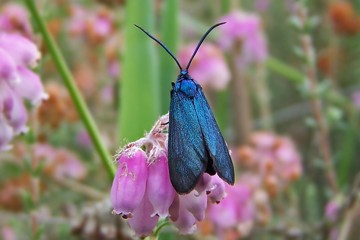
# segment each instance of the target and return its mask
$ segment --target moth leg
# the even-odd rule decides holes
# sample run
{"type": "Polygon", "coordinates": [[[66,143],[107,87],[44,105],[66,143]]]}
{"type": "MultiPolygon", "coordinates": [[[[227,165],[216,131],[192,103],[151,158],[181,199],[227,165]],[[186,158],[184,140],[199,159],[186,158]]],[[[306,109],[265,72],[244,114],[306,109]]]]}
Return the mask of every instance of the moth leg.
{"type": "Polygon", "coordinates": [[[167,123],[161,123],[162,126],[169,124],[169,121],[165,122],[167,123]]]}

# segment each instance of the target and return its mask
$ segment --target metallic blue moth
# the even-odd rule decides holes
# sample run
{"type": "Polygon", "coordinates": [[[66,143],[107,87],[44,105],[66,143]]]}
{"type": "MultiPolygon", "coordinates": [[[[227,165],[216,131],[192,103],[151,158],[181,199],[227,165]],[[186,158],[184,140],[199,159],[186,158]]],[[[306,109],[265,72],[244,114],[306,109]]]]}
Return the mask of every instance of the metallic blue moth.
{"type": "Polygon", "coordinates": [[[204,172],[212,175],[216,174],[226,182],[232,185],[234,184],[234,167],[226,144],[217,124],[213,114],[200,85],[189,75],[188,70],[194,57],[208,34],[215,28],[225,23],[224,21],[213,26],[207,31],[199,42],[185,70],[184,71],[178,61],[168,48],[161,42],[152,36],[139,26],[135,25],[147,35],[163,47],[175,61],[180,69],[180,73],[175,83],[172,83],[171,98],[169,114],[168,149],[168,161],[170,177],[171,182],[175,190],[180,194],[184,194],[188,193],[195,188],[196,184],[204,172]]]}

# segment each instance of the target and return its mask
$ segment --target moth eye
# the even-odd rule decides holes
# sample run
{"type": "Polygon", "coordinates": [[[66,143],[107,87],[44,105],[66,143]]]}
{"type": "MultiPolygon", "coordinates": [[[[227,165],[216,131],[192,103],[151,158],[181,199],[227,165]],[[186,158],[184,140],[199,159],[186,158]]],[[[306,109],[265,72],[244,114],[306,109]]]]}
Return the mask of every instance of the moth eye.
{"type": "Polygon", "coordinates": [[[172,87],[176,86],[175,85],[175,82],[171,82],[172,87]]]}

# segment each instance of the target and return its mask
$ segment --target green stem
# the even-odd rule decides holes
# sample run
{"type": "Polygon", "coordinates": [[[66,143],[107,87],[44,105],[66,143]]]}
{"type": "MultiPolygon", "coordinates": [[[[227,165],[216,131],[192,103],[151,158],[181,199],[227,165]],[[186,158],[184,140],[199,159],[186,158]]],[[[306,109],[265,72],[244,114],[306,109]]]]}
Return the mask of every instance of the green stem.
{"type": "Polygon", "coordinates": [[[76,86],[74,80],[68,67],[63,57],[54,40],[47,29],[44,22],[41,17],[35,5],[35,0],[24,0],[35,21],[38,26],[41,33],[50,53],[57,68],[67,88],[74,103],[78,113],[87,130],[98,153],[102,161],[110,176],[113,178],[115,174],[115,170],[112,159],[104,145],[103,145],[99,131],[86,105],[84,100],[76,86]]]}

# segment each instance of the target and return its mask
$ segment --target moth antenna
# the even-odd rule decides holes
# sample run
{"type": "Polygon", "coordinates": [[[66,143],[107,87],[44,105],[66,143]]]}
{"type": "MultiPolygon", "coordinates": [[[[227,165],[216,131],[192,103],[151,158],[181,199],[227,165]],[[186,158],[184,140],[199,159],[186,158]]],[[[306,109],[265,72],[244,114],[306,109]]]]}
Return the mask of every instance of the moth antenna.
{"type": "Polygon", "coordinates": [[[187,72],[189,68],[193,59],[195,56],[201,45],[209,33],[215,28],[226,23],[227,22],[220,22],[222,23],[218,23],[213,26],[207,31],[199,42],[189,62],[186,68],[186,70],[187,72]]]}
{"type": "Polygon", "coordinates": [[[134,25],[147,35],[149,37],[152,39],[165,49],[166,52],[174,59],[180,70],[181,72],[182,70],[182,68],[180,64],[176,58],[168,48],[160,41],[154,37],[146,31],[141,27],[135,24],[134,25]]]}

